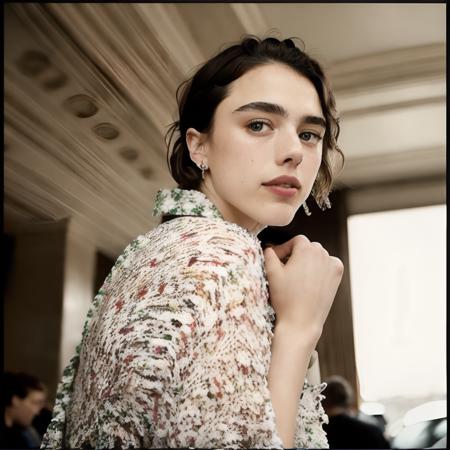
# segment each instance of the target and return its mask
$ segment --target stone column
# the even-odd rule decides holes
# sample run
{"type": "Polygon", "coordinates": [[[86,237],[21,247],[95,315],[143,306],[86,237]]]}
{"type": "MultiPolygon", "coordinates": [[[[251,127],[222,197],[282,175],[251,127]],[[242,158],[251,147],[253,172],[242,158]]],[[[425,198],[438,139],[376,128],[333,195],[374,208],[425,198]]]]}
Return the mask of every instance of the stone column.
{"type": "Polygon", "coordinates": [[[61,329],[62,301],[64,285],[64,269],[66,254],[65,246],[67,222],[31,224],[13,232],[13,254],[5,291],[4,306],[5,317],[4,344],[5,355],[4,370],[23,371],[39,377],[48,387],[50,398],[54,393],[59,375],[59,360],[61,329]]]}
{"type": "Polygon", "coordinates": [[[65,220],[58,222],[36,223],[23,226],[8,233],[12,238],[13,246],[11,264],[4,293],[5,331],[5,352],[4,369],[12,371],[23,371],[37,376],[45,383],[49,391],[49,400],[53,400],[62,371],[72,356],[80,340],[82,329],[86,314],[93,297],[96,262],[96,248],[94,243],[87,238],[86,234],[78,230],[76,224],[65,220]]]}

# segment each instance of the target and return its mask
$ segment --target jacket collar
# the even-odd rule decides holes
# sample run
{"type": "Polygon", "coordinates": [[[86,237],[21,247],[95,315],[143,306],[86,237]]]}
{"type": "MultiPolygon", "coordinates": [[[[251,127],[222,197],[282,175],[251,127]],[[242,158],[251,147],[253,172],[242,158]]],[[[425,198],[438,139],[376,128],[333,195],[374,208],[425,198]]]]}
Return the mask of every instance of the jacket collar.
{"type": "Polygon", "coordinates": [[[222,215],[212,202],[202,192],[195,190],[189,190],[177,188],[171,189],[162,189],[157,191],[153,213],[154,216],[162,215],[187,216],[198,216],[210,218],[218,218],[223,219],[222,215]]]}

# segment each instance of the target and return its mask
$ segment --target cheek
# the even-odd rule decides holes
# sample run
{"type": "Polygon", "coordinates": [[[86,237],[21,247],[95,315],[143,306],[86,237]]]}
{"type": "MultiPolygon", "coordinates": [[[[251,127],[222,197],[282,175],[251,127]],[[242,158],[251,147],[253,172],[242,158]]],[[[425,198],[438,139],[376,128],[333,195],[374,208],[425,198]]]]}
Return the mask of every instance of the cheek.
{"type": "Polygon", "coordinates": [[[253,156],[244,156],[239,159],[236,175],[239,177],[241,184],[253,185],[258,178],[258,173],[262,173],[262,168],[258,164],[258,159],[253,156]]]}
{"type": "Polygon", "coordinates": [[[312,168],[317,171],[318,171],[321,165],[322,161],[322,152],[317,152],[311,159],[311,168],[312,168]]]}
{"type": "Polygon", "coordinates": [[[321,163],[324,155],[323,154],[323,143],[320,148],[320,150],[318,156],[318,165],[320,166],[321,163]]]}
{"type": "Polygon", "coordinates": [[[264,162],[257,156],[261,151],[261,145],[255,146],[253,142],[247,142],[246,136],[241,133],[233,132],[225,136],[218,132],[214,137],[213,144],[210,149],[210,164],[216,171],[216,180],[223,184],[229,183],[229,187],[235,186],[241,188],[245,185],[253,183],[254,180],[258,173],[262,173],[262,167],[260,167],[264,162]]]}
{"type": "Polygon", "coordinates": [[[321,166],[322,160],[321,158],[318,158],[316,164],[316,169],[318,172],[321,166]]]}
{"type": "Polygon", "coordinates": [[[249,152],[242,149],[242,147],[236,147],[228,146],[218,150],[214,156],[214,162],[218,169],[226,168],[223,174],[232,178],[244,178],[250,176],[254,171],[257,164],[256,159],[249,152]]]}

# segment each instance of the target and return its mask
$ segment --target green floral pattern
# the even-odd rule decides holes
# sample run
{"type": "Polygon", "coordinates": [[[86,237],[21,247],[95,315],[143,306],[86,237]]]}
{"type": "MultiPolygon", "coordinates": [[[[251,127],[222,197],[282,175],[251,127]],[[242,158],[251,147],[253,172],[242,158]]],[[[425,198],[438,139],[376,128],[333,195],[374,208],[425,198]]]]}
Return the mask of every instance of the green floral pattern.
{"type": "MultiPolygon", "coordinates": [[[[153,214],[169,214],[181,217],[162,224],[131,242],[119,258],[92,303],[76,353],[64,371],[58,390],[52,421],[43,440],[42,448],[162,448],[166,447],[225,448],[283,448],[276,430],[274,413],[267,384],[274,312],[268,300],[268,287],[260,242],[242,227],[225,221],[215,206],[201,192],[174,189],[158,191],[153,214]]],[[[306,380],[299,404],[295,446],[305,448],[329,448],[322,424],[329,422],[321,404],[324,383],[312,387],[306,380]]]]}
{"type": "Polygon", "coordinates": [[[208,199],[203,193],[195,190],[185,190],[177,188],[172,189],[163,189],[158,191],[156,196],[153,216],[167,214],[179,216],[201,216],[207,218],[213,218],[224,219],[219,211],[208,199]]]}

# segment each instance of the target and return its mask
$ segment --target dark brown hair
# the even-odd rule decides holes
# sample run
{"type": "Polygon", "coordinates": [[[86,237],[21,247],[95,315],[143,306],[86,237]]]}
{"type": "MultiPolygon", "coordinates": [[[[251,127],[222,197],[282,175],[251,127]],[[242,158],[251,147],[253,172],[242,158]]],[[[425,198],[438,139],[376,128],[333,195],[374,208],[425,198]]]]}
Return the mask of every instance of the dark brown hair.
{"type": "Polygon", "coordinates": [[[333,375],[326,380],[327,385],[322,394],[326,397],[322,402],[322,404],[326,409],[334,407],[345,407],[345,408],[353,406],[355,401],[353,389],[351,385],[346,379],[341,376],[337,375],[333,375]]]}
{"type": "Polygon", "coordinates": [[[2,394],[2,402],[4,407],[11,405],[12,397],[16,396],[23,399],[32,391],[45,391],[45,387],[38,378],[30,374],[22,373],[4,372],[1,377],[1,383],[0,383],[2,394]]]}
{"type": "Polygon", "coordinates": [[[201,173],[190,157],[186,141],[186,131],[191,127],[202,133],[209,133],[212,128],[214,114],[218,105],[229,93],[228,85],[250,70],[260,65],[276,62],[285,64],[310,80],[317,91],[326,123],[326,131],[324,135],[322,160],[313,189],[313,193],[318,204],[323,207],[331,188],[333,177],[331,159],[333,153],[338,154],[343,164],[344,157],[337,144],[340,127],[333,94],[327,80],[319,63],[310,57],[296,46],[292,39],[279,40],[272,37],[262,40],[253,36],[247,36],[238,43],[224,50],[209,60],[197,71],[193,77],[183,82],[179,87],[176,94],[178,105],[179,120],[171,124],[165,136],[168,153],[167,158],[170,172],[180,188],[198,190],[202,180],[201,173]],[[179,134],[173,143],[175,133],[179,134]]]}

